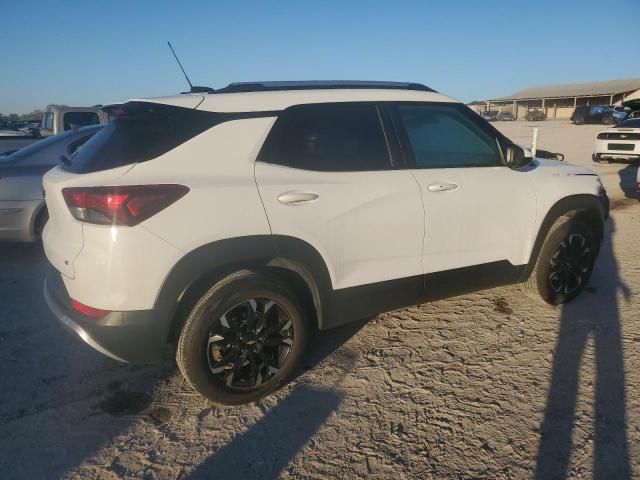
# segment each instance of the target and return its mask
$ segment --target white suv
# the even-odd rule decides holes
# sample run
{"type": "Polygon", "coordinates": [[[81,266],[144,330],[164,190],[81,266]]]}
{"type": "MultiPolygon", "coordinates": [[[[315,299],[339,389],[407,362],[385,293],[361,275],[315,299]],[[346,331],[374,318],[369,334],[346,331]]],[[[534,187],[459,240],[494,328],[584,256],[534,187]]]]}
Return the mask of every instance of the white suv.
{"type": "Polygon", "coordinates": [[[91,346],[116,360],[147,363],[162,359],[167,350],[175,353],[180,370],[195,389],[213,401],[232,405],[265,396],[292,378],[311,328],[326,329],[396,308],[494,286],[524,282],[551,304],[564,303],[578,294],[588,281],[601,243],[608,202],[600,180],[591,170],[550,160],[534,159],[464,105],[419,84],[375,82],[279,82],[234,84],[218,91],[133,101],[104,107],[114,119],[65,164],[49,172],[43,180],[50,217],[44,232],[44,249],[53,268],[45,283],[45,299],[57,317],[91,346]]]}

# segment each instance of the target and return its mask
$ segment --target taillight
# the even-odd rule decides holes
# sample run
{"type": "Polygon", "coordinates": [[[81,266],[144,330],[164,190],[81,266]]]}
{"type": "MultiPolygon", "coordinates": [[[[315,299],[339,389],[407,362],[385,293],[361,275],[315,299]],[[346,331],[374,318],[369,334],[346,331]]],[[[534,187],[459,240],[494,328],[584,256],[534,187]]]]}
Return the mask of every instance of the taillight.
{"type": "Polygon", "coordinates": [[[109,311],[90,307],[72,299],[71,301],[71,305],[74,310],[84,315],[94,319],[100,319],[112,312],[109,311]]]}
{"type": "Polygon", "coordinates": [[[175,202],[189,192],[189,188],[183,185],[169,184],[161,185],[139,185],[92,187],[72,187],[63,189],[62,193],[66,203],[73,217],[84,222],[103,225],[135,226],[151,217],[175,202]]]}

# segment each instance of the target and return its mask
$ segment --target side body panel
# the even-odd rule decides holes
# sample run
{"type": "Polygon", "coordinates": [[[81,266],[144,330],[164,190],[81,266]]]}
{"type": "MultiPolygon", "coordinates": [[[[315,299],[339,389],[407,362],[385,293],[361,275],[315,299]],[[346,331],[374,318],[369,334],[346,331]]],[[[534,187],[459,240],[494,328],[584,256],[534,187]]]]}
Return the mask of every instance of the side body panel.
{"type": "Polygon", "coordinates": [[[494,167],[417,169],[412,171],[421,186],[425,210],[425,240],[423,258],[425,273],[438,272],[505,260],[516,266],[527,263],[536,221],[536,198],[530,172],[521,172],[498,166],[494,167]],[[449,184],[458,186],[450,190],[432,191],[430,186],[440,184],[449,184]]]}
{"type": "Polygon", "coordinates": [[[422,274],[421,255],[423,234],[423,210],[416,182],[407,170],[393,170],[366,172],[324,172],[310,171],[256,162],[256,177],[272,230],[273,234],[299,238],[314,247],[322,256],[326,263],[335,290],[349,287],[414,276],[422,274]],[[307,192],[318,196],[316,200],[301,204],[282,204],[279,197],[290,192],[307,192]]]}

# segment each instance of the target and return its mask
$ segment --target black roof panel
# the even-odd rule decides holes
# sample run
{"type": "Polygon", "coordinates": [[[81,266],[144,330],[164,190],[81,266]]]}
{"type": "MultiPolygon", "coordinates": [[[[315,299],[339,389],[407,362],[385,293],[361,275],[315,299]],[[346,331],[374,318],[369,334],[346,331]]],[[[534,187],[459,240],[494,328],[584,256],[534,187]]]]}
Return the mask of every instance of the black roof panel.
{"type": "Polygon", "coordinates": [[[405,82],[375,81],[356,81],[350,80],[344,81],[332,80],[330,81],[277,81],[255,82],[245,82],[231,83],[226,87],[216,90],[215,93],[233,93],[254,92],[269,91],[302,90],[337,89],[385,89],[408,90],[434,92],[436,91],[422,84],[405,82]]]}

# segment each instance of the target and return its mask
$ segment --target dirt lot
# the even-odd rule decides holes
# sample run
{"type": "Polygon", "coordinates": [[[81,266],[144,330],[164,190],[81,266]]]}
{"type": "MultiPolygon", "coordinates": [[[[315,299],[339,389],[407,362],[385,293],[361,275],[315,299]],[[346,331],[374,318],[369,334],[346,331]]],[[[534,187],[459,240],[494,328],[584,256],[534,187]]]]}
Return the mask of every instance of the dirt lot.
{"type": "MultiPolygon", "coordinates": [[[[47,310],[40,294],[45,263],[37,246],[0,246],[0,478],[150,478],[418,478],[583,478],[620,479],[640,474],[640,315],[640,266],[637,243],[640,238],[640,205],[632,190],[636,167],[620,164],[594,166],[590,160],[593,137],[599,127],[542,122],[539,147],[564,152],[568,161],[593,166],[600,172],[613,199],[612,219],[608,222],[606,241],[588,290],[565,308],[546,307],[523,295],[518,287],[497,289],[384,314],[374,320],[318,335],[297,381],[269,399],[239,408],[214,407],[190,390],[171,363],[161,367],[140,367],[115,364],[67,334],[47,310]]],[[[516,122],[496,125],[519,143],[529,144],[531,124],[516,122]]]]}

